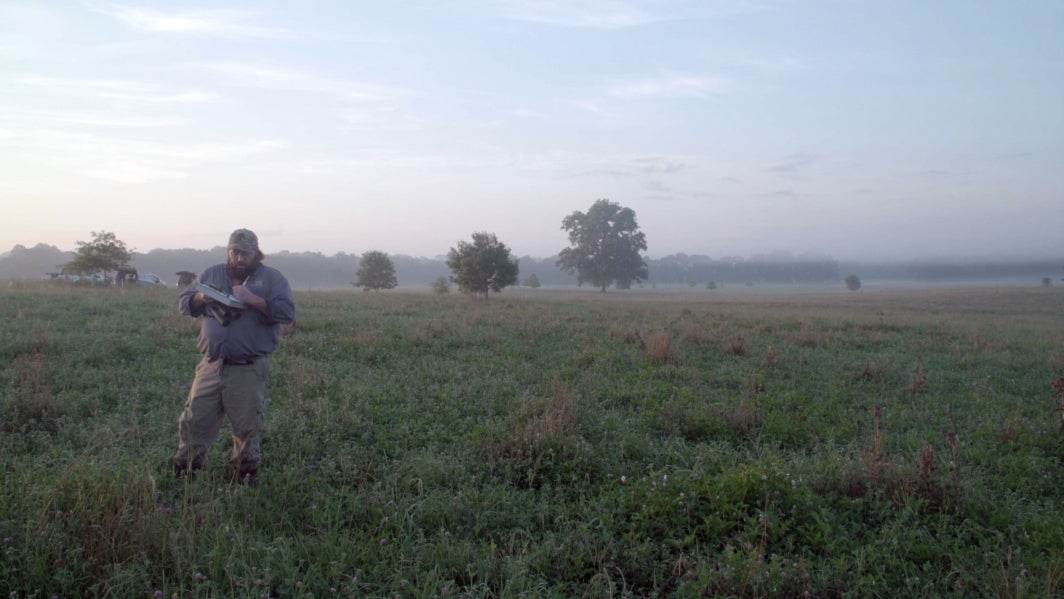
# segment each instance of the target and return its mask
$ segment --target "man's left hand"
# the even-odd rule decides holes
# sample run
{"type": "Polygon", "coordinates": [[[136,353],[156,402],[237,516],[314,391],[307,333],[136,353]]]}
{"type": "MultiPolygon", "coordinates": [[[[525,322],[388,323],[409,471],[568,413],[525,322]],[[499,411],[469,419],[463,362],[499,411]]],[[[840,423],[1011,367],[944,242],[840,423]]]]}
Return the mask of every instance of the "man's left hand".
{"type": "Polygon", "coordinates": [[[266,301],[249,290],[243,285],[237,285],[232,288],[232,295],[237,299],[241,301],[250,307],[259,310],[260,312],[267,313],[267,305],[266,301]]]}

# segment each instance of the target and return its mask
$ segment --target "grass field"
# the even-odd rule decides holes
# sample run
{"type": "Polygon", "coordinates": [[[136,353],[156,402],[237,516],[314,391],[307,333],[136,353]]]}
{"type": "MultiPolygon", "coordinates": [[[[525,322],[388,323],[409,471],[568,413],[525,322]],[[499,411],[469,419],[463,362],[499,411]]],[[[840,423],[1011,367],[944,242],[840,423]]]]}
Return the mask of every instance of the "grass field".
{"type": "Polygon", "coordinates": [[[1064,442],[1061,393],[1051,383],[1064,374],[1064,288],[1025,288],[768,292],[754,290],[590,292],[508,290],[486,302],[427,293],[297,292],[298,316],[275,355],[260,485],[251,489],[228,482],[225,430],[204,472],[190,480],[173,479],[168,461],[176,444],[176,422],[196,361],[196,322],[176,313],[176,290],[81,288],[15,282],[0,291],[0,589],[9,597],[624,597],[888,597],[1061,597],[1064,593],[1064,442]]]}

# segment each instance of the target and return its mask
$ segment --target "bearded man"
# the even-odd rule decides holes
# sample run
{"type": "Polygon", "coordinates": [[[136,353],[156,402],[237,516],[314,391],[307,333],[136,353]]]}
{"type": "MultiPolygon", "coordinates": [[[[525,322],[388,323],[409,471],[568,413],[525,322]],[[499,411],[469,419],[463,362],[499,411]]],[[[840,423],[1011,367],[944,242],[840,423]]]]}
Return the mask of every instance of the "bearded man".
{"type": "Polygon", "coordinates": [[[266,403],[266,384],[270,368],[270,357],[279,344],[281,325],[295,320],[295,303],[289,283],[279,271],[261,264],[265,257],[259,248],[257,236],[251,230],[239,229],[231,234],[227,248],[227,262],[208,267],[183,291],[178,301],[181,314],[201,319],[197,347],[201,355],[189,393],[178,421],[178,448],[172,462],[177,476],[185,475],[203,467],[208,449],[217,438],[224,418],[228,417],[232,434],[232,449],[229,464],[239,482],[252,485],[256,483],[261,461],[260,436],[263,428],[266,403]],[[229,294],[244,306],[235,308],[219,302],[199,290],[201,284],[229,294]]]}

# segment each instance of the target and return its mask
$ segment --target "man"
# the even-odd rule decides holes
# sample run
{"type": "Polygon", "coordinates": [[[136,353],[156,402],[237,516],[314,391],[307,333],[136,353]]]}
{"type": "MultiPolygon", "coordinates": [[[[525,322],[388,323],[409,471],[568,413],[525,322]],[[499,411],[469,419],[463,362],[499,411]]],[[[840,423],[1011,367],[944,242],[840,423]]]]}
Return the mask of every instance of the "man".
{"type": "Polygon", "coordinates": [[[197,344],[202,357],[196,367],[194,379],[178,423],[179,445],[173,461],[176,474],[184,475],[203,467],[208,448],[217,439],[224,417],[229,418],[233,441],[230,464],[240,483],[255,485],[261,460],[260,440],[266,402],[266,383],[270,367],[270,356],[280,341],[280,325],[293,322],[295,315],[295,304],[289,283],[279,271],[262,264],[265,255],[259,249],[257,236],[251,230],[239,229],[231,234],[227,248],[227,262],[206,268],[181,294],[178,305],[182,314],[202,318],[197,344]],[[230,294],[244,304],[244,308],[232,308],[216,301],[197,289],[200,282],[230,294]]]}

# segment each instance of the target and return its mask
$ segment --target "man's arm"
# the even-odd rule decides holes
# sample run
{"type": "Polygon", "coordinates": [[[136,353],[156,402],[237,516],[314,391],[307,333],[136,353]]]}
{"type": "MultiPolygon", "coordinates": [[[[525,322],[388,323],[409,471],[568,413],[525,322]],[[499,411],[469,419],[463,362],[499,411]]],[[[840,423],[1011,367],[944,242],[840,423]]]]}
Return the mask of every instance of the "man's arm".
{"type": "MultiPolygon", "coordinates": [[[[250,307],[257,310],[265,315],[269,316],[269,307],[267,301],[263,298],[255,294],[249,290],[243,285],[235,285],[232,290],[232,295],[250,307]]],[[[201,292],[199,295],[203,295],[201,292]]]]}
{"type": "Polygon", "coordinates": [[[179,299],[179,306],[182,313],[189,316],[197,317],[203,315],[207,303],[213,301],[208,298],[201,292],[195,291],[195,281],[182,293],[179,299]]]}

